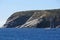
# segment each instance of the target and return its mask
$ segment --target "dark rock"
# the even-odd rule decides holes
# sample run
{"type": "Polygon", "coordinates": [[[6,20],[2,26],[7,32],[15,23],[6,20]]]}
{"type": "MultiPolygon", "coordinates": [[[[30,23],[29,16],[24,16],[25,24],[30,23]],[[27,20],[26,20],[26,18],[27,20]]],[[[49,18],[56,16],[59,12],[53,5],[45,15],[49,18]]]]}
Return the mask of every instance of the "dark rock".
{"type": "Polygon", "coordinates": [[[4,28],[22,28],[26,27],[27,29],[27,27],[31,28],[29,27],[34,28],[57,28],[58,26],[59,24],[60,26],[60,9],[56,9],[52,10],[37,10],[25,11],[17,12],[10,16],[7,20],[3,27],[4,28]]]}

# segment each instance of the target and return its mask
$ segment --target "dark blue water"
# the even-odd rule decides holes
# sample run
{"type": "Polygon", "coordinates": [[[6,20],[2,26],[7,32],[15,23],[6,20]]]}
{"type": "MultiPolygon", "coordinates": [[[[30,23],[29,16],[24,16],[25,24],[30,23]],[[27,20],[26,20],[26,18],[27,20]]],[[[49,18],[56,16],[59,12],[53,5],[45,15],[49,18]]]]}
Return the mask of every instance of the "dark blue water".
{"type": "Polygon", "coordinates": [[[0,29],[0,40],[60,40],[60,28],[55,29],[51,28],[53,29],[44,29],[36,28],[38,29],[34,28],[36,29],[30,28],[21,28],[23,29],[15,28],[3,28],[5,29],[0,29]]]}

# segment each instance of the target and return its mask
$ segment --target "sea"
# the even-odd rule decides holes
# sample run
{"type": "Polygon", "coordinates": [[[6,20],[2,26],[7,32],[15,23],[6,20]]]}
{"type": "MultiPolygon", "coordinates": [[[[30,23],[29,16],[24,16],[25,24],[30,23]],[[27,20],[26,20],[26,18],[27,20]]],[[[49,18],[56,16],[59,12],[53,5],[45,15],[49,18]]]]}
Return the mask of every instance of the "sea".
{"type": "Polygon", "coordinates": [[[0,28],[0,40],[60,40],[60,28],[50,28],[52,29],[46,28],[0,28]]]}

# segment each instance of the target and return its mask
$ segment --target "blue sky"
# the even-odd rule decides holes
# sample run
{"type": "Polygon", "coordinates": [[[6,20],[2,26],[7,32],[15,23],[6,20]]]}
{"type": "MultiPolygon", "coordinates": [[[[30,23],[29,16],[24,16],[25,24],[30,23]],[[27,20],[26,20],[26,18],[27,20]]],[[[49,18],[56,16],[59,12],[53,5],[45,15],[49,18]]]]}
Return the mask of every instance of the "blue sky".
{"type": "Polygon", "coordinates": [[[60,0],[0,0],[0,26],[1,26],[6,22],[7,18],[15,12],[19,11],[32,10],[40,10],[51,9],[55,9],[60,8],[60,0]]]}

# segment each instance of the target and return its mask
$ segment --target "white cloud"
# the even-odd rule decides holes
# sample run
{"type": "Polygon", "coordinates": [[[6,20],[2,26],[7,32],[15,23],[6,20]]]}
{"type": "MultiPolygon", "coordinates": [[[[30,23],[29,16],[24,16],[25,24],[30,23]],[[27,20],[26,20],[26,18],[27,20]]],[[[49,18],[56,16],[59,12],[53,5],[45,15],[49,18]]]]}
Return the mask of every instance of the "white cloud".
{"type": "Polygon", "coordinates": [[[5,24],[6,20],[0,20],[0,28],[5,24]]]}

